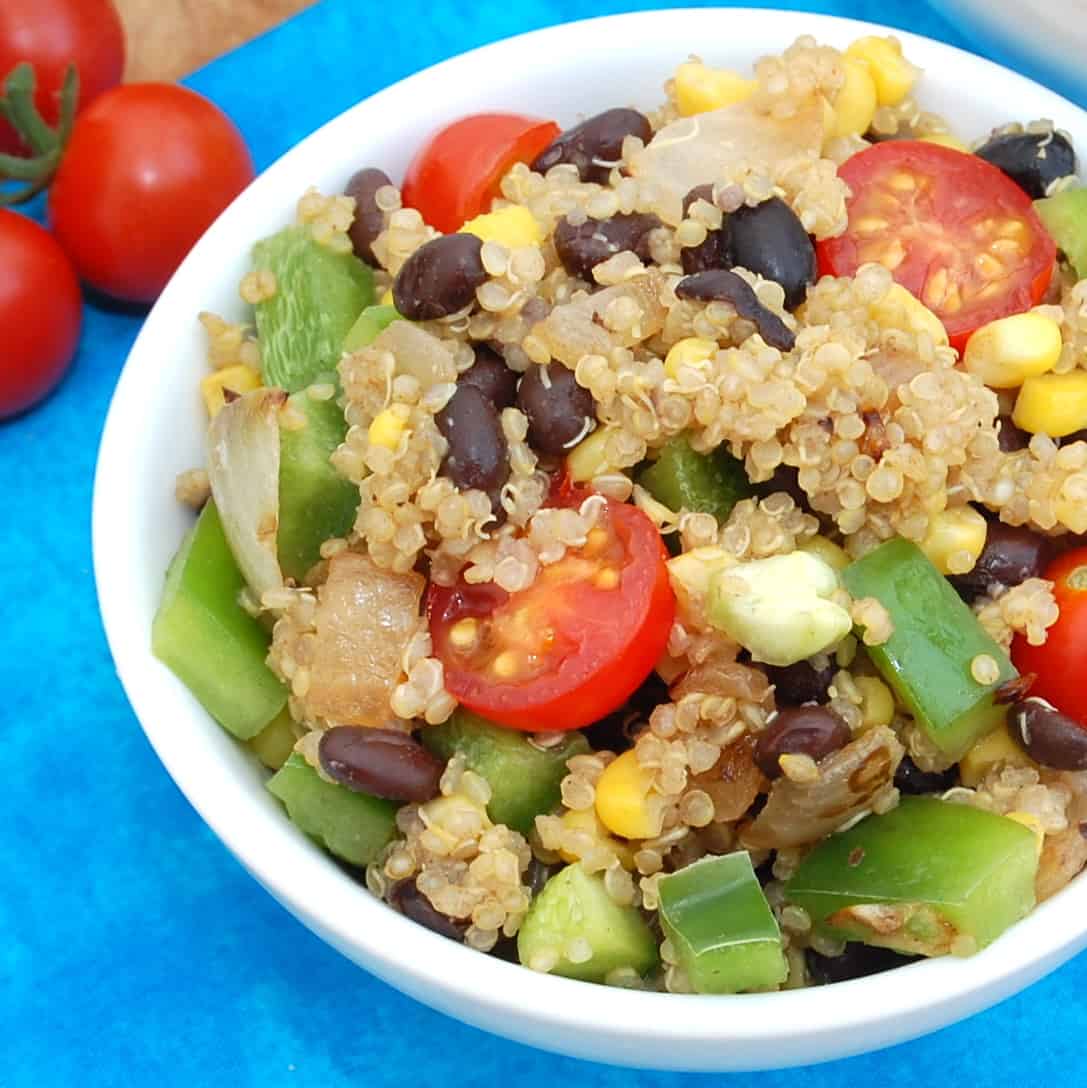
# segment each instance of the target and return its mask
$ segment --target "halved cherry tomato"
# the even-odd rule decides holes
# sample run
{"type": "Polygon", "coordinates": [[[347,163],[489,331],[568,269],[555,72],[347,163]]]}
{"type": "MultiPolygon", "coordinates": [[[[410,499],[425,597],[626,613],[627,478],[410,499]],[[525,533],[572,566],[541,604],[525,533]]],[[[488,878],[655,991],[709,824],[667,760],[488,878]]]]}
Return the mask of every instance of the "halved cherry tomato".
{"type": "Polygon", "coordinates": [[[1087,726],[1087,687],[1084,683],[1084,673],[1087,668],[1087,547],[1080,547],[1059,557],[1046,569],[1044,577],[1054,583],[1054,593],[1059,609],[1058,621],[1048,629],[1046,642],[1039,646],[1030,645],[1022,635],[1017,635],[1012,644],[1012,661],[1022,674],[1034,673],[1036,677],[1029,694],[1045,699],[1062,712],[1087,726]]]}
{"type": "Polygon", "coordinates": [[[658,531],[646,515],[634,506],[610,501],[584,546],[541,570],[531,586],[512,595],[492,583],[429,588],[427,607],[434,652],[444,665],[446,687],[464,706],[500,724],[528,731],[570,730],[592,723],[619,707],[643,682],[663,653],[674,617],[675,604],[665,564],[667,554],[658,531]]]}
{"type": "Polygon", "coordinates": [[[560,134],[560,128],[553,122],[514,114],[482,113],[467,116],[437,131],[416,155],[408,168],[402,189],[403,203],[420,211],[426,222],[444,233],[454,232],[467,220],[489,210],[502,177],[515,163],[531,161],[560,134]]]}
{"type": "Polygon", "coordinates": [[[882,262],[898,281],[941,318],[953,347],[961,350],[973,331],[997,318],[1027,310],[1041,299],[1050,283],[1057,251],[1025,192],[998,169],[976,156],[922,141],[886,141],[851,156],[838,171],[853,193],[848,203],[848,226],[845,234],[818,243],[819,274],[852,275],[863,263],[882,262]]]}

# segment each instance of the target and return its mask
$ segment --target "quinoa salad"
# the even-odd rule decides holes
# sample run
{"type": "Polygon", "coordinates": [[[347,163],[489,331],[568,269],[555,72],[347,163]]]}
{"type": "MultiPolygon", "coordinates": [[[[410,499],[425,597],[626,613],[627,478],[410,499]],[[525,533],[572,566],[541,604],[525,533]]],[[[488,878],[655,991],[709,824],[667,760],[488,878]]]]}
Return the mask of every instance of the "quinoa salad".
{"type": "Polygon", "coordinates": [[[387,907],[452,940],[535,970],[608,985],[674,992],[739,993],[835,983],[935,955],[971,956],[1065,886],[1087,864],[1087,698],[1079,680],[1087,638],[1087,206],[1070,137],[1048,119],[1017,118],[989,133],[959,133],[916,103],[923,79],[894,38],[863,37],[841,51],[805,37],[740,73],[688,58],[674,70],[654,111],[617,106],[564,130],[551,120],[495,112],[461,118],[431,136],[399,183],[366,161],[337,194],[303,193],[294,223],[256,244],[240,292],[252,315],[243,325],[203,312],[210,365],[198,389],[208,414],[207,462],[179,476],[176,496],[198,515],[169,570],[152,646],[214,718],[271,770],[268,786],[292,821],[387,907]]]}

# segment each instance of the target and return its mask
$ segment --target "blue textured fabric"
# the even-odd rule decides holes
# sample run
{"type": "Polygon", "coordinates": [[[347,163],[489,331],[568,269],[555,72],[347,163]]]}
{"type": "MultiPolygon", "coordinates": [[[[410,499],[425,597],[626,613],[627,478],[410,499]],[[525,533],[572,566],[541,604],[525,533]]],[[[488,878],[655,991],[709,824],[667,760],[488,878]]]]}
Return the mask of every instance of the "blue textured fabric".
{"type": "MultiPolygon", "coordinates": [[[[232,859],[184,801],[146,744],[116,679],[100,628],[91,575],[89,512],[96,449],[111,389],[141,322],[141,314],[89,305],[79,356],[64,386],[38,410],[0,427],[0,471],[8,483],[0,567],[5,605],[0,611],[0,684],[15,696],[2,723],[8,781],[0,794],[0,1084],[9,1088],[127,1085],[336,1086],[515,1084],[535,1088],[556,1082],[659,1088],[690,1082],[687,1076],[624,1071],[563,1059],[484,1035],[412,1002],[348,963],[286,914],[232,859]]],[[[189,82],[235,117],[262,168],[314,128],[365,95],[429,63],[496,38],[573,18],[660,5],[623,0],[403,1],[389,10],[348,0],[326,0],[293,21],[196,74],[189,82]]],[[[759,1075],[764,1088],[823,1088],[868,1083],[897,1088],[954,1076],[995,1087],[1063,1080],[1077,1084],[1087,1073],[1081,1042],[1087,957],[1080,957],[1025,993],[963,1024],[894,1050],[807,1070],[759,1075]]],[[[942,17],[913,0],[812,0],[809,10],[866,17],[970,46],[942,17]]],[[[729,1083],[756,1084],[755,1076],[735,1076],[729,1083]]]]}

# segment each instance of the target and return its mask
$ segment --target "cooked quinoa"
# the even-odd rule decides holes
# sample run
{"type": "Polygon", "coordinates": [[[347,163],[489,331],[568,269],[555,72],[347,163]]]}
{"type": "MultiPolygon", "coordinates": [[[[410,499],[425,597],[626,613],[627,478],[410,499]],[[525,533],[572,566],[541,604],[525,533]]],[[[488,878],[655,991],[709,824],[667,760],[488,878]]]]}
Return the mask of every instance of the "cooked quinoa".
{"type": "MultiPolygon", "coordinates": [[[[457,231],[431,226],[425,201],[372,168],[355,175],[343,194],[304,193],[292,228],[260,245],[239,292],[256,313],[250,326],[200,314],[208,339],[211,463],[178,478],[177,499],[199,509],[212,496],[266,650],[274,718],[234,729],[276,773],[270,786],[302,828],[347,863],[371,893],[437,933],[540,970],[620,986],[684,992],[791,988],[853,977],[923,954],[970,954],[1074,877],[1087,861],[1087,760],[1068,709],[1031,695],[1034,670],[1016,670],[1020,645],[1043,649],[1062,612],[1045,564],[1087,532],[1087,441],[1047,390],[1047,374],[1087,397],[1087,283],[1053,246],[1024,193],[975,223],[973,272],[936,272],[914,293],[902,286],[911,258],[886,218],[971,155],[943,119],[919,105],[920,76],[893,39],[862,39],[843,51],[802,38],[743,77],[688,58],[664,84],[665,100],[647,114],[617,108],[549,139],[496,181],[494,201],[457,231]],[[941,914],[941,888],[903,906],[888,873],[951,834],[976,835],[1008,878],[1006,919],[941,914]],[[323,510],[339,503],[340,520],[288,565],[282,541],[311,515],[289,508],[293,450],[324,433],[330,411],[338,428],[317,459],[323,510]],[[729,870],[760,905],[766,955],[759,968],[728,958],[729,870]],[[1049,264],[1032,297],[985,309],[1039,247],[1049,246],[1049,264]],[[282,326],[348,297],[357,301],[337,334],[282,326]],[[1043,363],[998,326],[1012,314],[1051,338],[1043,363]],[[715,950],[698,945],[698,899],[713,901],[723,935],[715,950]],[[872,154],[900,162],[867,193],[855,173],[872,154]],[[863,875],[871,894],[853,904],[835,882],[836,863],[863,875]],[[326,293],[294,305],[307,287],[277,245],[326,293]],[[973,339],[957,330],[972,305],[986,315],[973,339]],[[589,634],[572,650],[569,614],[581,611],[589,634]],[[237,476],[272,465],[256,489],[237,476]]],[[[1074,193],[1074,177],[1052,176],[1070,140],[1048,121],[1005,126],[974,145],[1013,192],[1074,193]],[[1027,182],[1008,165],[1009,150],[1027,154],[1027,182]]]]}

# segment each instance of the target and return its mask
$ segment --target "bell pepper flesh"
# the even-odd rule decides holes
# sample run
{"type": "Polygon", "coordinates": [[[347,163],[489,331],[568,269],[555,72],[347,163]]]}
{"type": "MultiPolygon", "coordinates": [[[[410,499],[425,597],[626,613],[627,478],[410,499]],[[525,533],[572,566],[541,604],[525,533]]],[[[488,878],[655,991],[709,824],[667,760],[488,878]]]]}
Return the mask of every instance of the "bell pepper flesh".
{"type": "Polygon", "coordinates": [[[668,442],[661,450],[657,460],[640,474],[639,483],[649,491],[655,499],[671,510],[710,513],[723,523],[737,502],[752,495],[753,491],[741,463],[721,447],[709,454],[702,454],[693,450],[685,438],[677,437],[668,442]]]}
{"type": "Polygon", "coordinates": [[[788,974],[779,927],[764,895],[746,851],[701,859],[661,879],[658,883],[661,925],[696,993],[730,993],[771,989],[783,982],[788,974]]]}
{"type": "Polygon", "coordinates": [[[986,946],[1033,908],[1038,857],[1034,833],[1016,821],[982,810],[929,797],[906,797],[889,813],[871,816],[852,828],[823,840],[804,860],[786,887],[786,899],[808,911],[816,931],[830,937],[857,941],[902,952],[926,955],[966,954],[986,946]]]}
{"type": "Polygon", "coordinates": [[[948,764],[957,761],[981,738],[997,728],[1006,718],[1006,708],[995,703],[994,690],[1019,674],[1004,651],[985,631],[969,607],[915,544],[900,538],[886,542],[846,568],[841,578],[854,598],[874,597],[888,610],[895,630],[885,643],[867,647],[869,657],[934,745],[947,757],[948,764]],[[977,655],[988,655],[997,663],[998,675],[992,684],[980,684],[972,677],[971,664],[977,655]]]}

